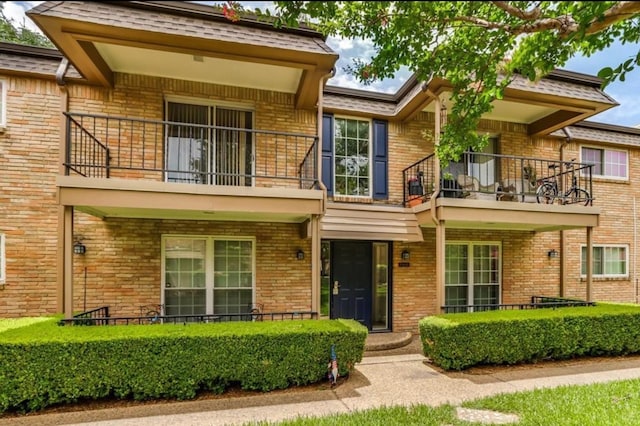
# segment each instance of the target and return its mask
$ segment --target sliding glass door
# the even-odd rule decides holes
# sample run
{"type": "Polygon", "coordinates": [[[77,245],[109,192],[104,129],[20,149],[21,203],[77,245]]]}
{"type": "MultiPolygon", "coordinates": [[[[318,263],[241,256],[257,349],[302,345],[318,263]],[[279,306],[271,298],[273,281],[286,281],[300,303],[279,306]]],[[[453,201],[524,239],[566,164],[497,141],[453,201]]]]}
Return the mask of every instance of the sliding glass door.
{"type": "Polygon", "coordinates": [[[165,144],[166,180],[170,182],[241,186],[251,186],[253,182],[254,144],[252,131],[253,125],[253,113],[250,111],[217,106],[182,103],[168,101],[167,105],[166,146],[165,144]]]}

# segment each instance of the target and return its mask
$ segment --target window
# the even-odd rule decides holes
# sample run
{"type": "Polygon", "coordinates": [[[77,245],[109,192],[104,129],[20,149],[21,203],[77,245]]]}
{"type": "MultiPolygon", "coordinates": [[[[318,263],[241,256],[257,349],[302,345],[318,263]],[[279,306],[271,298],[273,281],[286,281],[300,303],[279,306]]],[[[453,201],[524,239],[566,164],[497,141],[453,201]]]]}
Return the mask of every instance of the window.
{"type": "Polygon", "coordinates": [[[254,301],[254,241],[250,239],[235,239],[208,237],[187,237],[171,236],[163,238],[163,277],[163,300],[166,315],[230,314],[247,312],[248,308],[254,301]]]}
{"type": "Polygon", "coordinates": [[[336,117],[334,121],[335,127],[334,132],[335,194],[354,196],[370,196],[370,138],[371,128],[370,121],[341,118],[336,117]]]}
{"type": "Polygon", "coordinates": [[[7,86],[5,80],[0,80],[0,128],[4,128],[6,125],[6,92],[7,86]]]}
{"type": "MultiPolygon", "coordinates": [[[[451,306],[484,305],[500,304],[500,245],[496,243],[451,243],[446,245],[445,260],[445,305],[451,306]]],[[[463,309],[455,312],[467,311],[463,309]]]]}
{"type": "Polygon", "coordinates": [[[5,265],[6,267],[5,258],[5,235],[0,233],[0,283],[4,283],[6,275],[5,274],[5,265]]]}
{"type": "MultiPolygon", "coordinates": [[[[593,277],[628,277],[628,270],[627,265],[628,263],[627,246],[602,245],[593,245],[593,277]]],[[[587,252],[587,247],[582,245],[581,256],[581,275],[586,278],[587,272],[586,258],[587,252]]]]}
{"type": "Polygon", "coordinates": [[[592,171],[593,176],[599,176],[611,178],[626,179],[628,176],[628,158],[627,151],[607,149],[602,149],[590,147],[582,147],[581,154],[581,163],[593,164],[592,171]]]}
{"type": "Polygon", "coordinates": [[[322,181],[327,190],[328,196],[339,195],[370,197],[376,200],[385,200],[389,198],[388,191],[388,123],[383,120],[373,120],[339,117],[335,117],[331,114],[324,114],[322,124],[322,181]]]}

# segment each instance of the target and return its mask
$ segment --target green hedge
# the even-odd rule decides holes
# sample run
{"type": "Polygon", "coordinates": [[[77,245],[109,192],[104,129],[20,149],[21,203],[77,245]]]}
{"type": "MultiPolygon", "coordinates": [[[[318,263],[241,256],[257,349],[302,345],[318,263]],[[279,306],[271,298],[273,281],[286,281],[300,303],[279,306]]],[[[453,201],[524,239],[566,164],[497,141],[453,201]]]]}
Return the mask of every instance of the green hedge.
{"type": "Polygon", "coordinates": [[[222,392],[230,386],[237,385],[244,389],[265,391],[316,382],[326,377],[331,351],[331,345],[335,345],[341,375],[346,375],[363,356],[367,329],[353,320],[299,321],[172,325],[90,326],[56,326],[57,317],[49,321],[0,332],[0,411],[34,411],[53,404],[111,397],[141,400],[161,398],[189,399],[195,397],[198,391],[222,392]]]}
{"type": "Polygon", "coordinates": [[[551,359],[566,359],[581,356],[623,355],[640,352],[640,306],[634,305],[600,303],[596,306],[518,311],[498,311],[458,314],[448,314],[423,318],[419,323],[423,352],[437,365],[447,370],[460,370],[479,364],[512,364],[551,359]]]}

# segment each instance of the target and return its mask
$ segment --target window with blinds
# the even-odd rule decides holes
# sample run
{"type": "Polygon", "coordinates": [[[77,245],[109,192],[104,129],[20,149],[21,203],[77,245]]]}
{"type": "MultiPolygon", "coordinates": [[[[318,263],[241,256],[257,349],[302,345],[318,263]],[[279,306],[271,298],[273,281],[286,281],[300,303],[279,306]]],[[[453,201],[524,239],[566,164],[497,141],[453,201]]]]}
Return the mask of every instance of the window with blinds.
{"type": "Polygon", "coordinates": [[[248,186],[253,185],[253,137],[251,131],[253,127],[253,112],[212,105],[202,105],[173,102],[167,102],[165,159],[166,163],[166,181],[171,182],[217,185],[248,186]]]}

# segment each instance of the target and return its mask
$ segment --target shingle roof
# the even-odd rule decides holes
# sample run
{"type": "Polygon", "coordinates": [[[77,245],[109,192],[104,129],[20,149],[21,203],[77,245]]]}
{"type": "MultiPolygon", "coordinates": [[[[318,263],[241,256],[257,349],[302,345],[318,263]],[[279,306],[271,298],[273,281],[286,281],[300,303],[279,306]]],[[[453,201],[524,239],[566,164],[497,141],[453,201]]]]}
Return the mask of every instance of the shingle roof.
{"type": "Polygon", "coordinates": [[[510,84],[508,88],[538,93],[597,102],[611,104],[616,104],[618,103],[597,87],[591,85],[580,84],[551,77],[542,79],[536,82],[532,82],[523,76],[517,75],[510,84]]]}
{"type": "Polygon", "coordinates": [[[362,113],[390,117],[394,116],[396,109],[396,104],[373,99],[360,98],[348,96],[341,94],[326,93],[323,98],[324,107],[330,109],[336,109],[342,111],[350,111],[356,113],[362,113]]]}
{"type": "MultiPolygon", "coordinates": [[[[11,43],[0,43],[0,70],[16,73],[22,73],[37,74],[49,77],[55,77],[58,68],[61,62],[63,57],[57,50],[47,48],[27,46],[11,43]]],[[[82,80],[83,78],[71,64],[64,76],[67,78],[82,80]]]]}
{"type": "MultiPolygon", "coordinates": [[[[640,146],[640,129],[628,127],[592,122],[583,121],[575,125],[569,126],[568,129],[572,139],[590,142],[594,142],[630,146],[640,146]]],[[[565,138],[566,136],[562,130],[559,130],[550,134],[554,136],[565,138]]]]}
{"type": "Polygon", "coordinates": [[[27,15],[39,15],[137,30],[161,33],[171,36],[185,36],[260,46],[271,47],[315,53],[335,54],[326,44],[321,36],[315,32],[291,32],[261,25],[240,22],[234,23],[227,20],[221,20],[219,14],[215,14],[213,7],[209,13],[182,13],[176,14],[174,9],[167,11],[168,7],[154,7],[154,1],[145,5],[123,2],[91,2],[65,1],[63,2],[46,2],[30,10],[27,15]]]}

